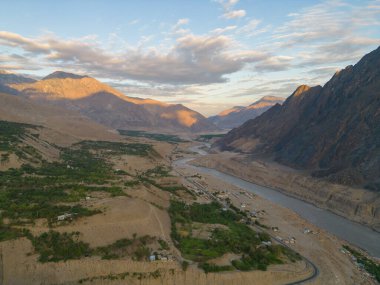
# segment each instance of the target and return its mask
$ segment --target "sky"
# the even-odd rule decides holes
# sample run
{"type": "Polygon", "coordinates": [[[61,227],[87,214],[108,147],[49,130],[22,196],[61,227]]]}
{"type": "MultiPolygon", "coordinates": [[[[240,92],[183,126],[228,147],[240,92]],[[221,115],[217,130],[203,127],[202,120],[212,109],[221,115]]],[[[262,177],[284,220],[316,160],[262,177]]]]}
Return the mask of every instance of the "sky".
{"type": "Polygon", "coordinates": [[[266,95],[288,97],[298,85],[323,85],[337,71],[351,64],[355,64],[363,55],[377,48],[380,44],[380,0],[329,0],[325,1],[307,0],[155,0],[124,1],[86,0],[47,1],[39,0],[2,0],[0,14],[0,69],[21,74],[30,74],[38,78],[57,70],[92,76],[118,89],[129,96],[155,99],[171,103],[181,103],[207,116],[213,115],[233,106],[248,105],[266,95]]]}

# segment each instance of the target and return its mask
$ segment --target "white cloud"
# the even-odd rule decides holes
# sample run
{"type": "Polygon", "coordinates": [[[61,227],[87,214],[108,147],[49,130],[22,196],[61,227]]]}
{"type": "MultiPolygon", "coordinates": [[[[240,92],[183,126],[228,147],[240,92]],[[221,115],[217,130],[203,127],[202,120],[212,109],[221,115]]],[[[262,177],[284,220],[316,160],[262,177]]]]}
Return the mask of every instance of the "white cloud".
{"type": "Polygon", "coordinates": [[[355,62],[367,52],[371,49],[380,44],[380,39],[369,35],[361,29],[364,27],[369,26],[375,27],[380,25],[380,10],[373,6],[373,0],[364,5],[355,5],[340,1],[327,1],[287,15],[291,19],[276,29],[272,37],[273,41],[268,45],[275,54],[277,50],[282,52],[286,51],[293,52],[293,50],[297,51],[297,59],[300,66],[306,67],[314,64],[314,66],[334,63],[355,62]]]}
{"type": "Polygon", "coordinates": [[[293,60],[293,57],[287,56],[273,56],[265,59],[266,60],[261,61],[254,66],[254,69],[259,72],[277,71],[281,71],[286,70],[290,68],[293,60]]]}
{"type": "Polygon", "coordinates": [[[237,4],[240,1],[238,0],[216,0],[216,2],[218,2],[221,6],[222,4],[223,9],[227,11],[227,10],[231,10],[233,6],[237,4]]]}
{"type": "Polygon", "coordinates": [[[242,9],[238,10],[234,10],[233,7],[237,4],[239,0],[218,0],[215,2],[218,2],[222,7],[224,11],[224,13],[222,16],[223,18],[228,19],[232,19],[241,18],[245,16],[246,16],[246,11],[242,9]]]}
{"type": "Polygon", "coordinates": [[[185,18],[182,18],[178,20],[176,24],[176,26],[178,26],[185,25],[189,23],[189,19],[185,18]]]}
{"type": "Polygon", "coordinates": [[[215,34],[221,34],[229,32],[234,30],[238,27],[235,25],[231,26],[227,26],[223,28],[218,28],[211,31],[210,33],[215,34]]]}
{"type": "Polygon", "coordinates": [[[271,55],[267,53],[248,49],[238,49],[239,45],[230,37],[219,35],[207,35],[203,36],[188,34],[178,37],[173,45],[165,51],[155,47],[147,48],[140,46],[117,53],[109,53],[92,40],[86,38],[65,40],[50,34],[37,38],[27,38],[17,34],[8,32],[0,32],[0,44],[22,49],[28,53],[28,57],[33,58],[36,65],[41,66],[53,66],[66,69],[81,69],[95,76],[119,79],[133,79],[142,81],[175,84],[205,84],[227,82],[226,75],[242,70],[247,64],[270,60],[271,55]]]}
{"type": "Polygon", "coordinates": [[[223,17],[227,19],[231,19],[240,18],[244,17],[246,15],[246,11],[244,10],[233,10],[228,12],[227,12],[223,14],[223,17]]]}
{"type": "Polygon", "coordinates": [[[180,18],[182,19],[178,19],[177,23],[172,27],[171,31],[171,35],[176,37],[191,33],[192,32],[188,29],[184,29],[183,26],[188,24],[190,20],[186,18],[180,18]]]}
{"type": "Polygon", "coordinates": [[[139,19],[135,19],[129,22],[130,25],[135,25],[139,23],[141,21],[139,19]]]}
{"type": "Polygon", "coordinates": [[[270,26],[268,25],[259,28],[259,27],[262,22],[261,20],[255,19],[251,19],[251,20],[247,22],[247,23],[236,30],[237,34],[238,34],[247,38],[253,37],[257,35],[265,33],[270,31],[270,26]]]}

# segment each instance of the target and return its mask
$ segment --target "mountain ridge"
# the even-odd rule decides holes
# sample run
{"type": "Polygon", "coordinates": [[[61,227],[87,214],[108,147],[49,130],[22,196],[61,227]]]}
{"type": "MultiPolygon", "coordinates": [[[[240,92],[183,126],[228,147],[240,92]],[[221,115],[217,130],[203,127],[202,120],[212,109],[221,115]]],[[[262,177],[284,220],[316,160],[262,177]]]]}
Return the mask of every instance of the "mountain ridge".
{"type": "Polygon", "coordinates": [[[255,119],[248,121],[240,127],[231,131],[214,145],[224,150],[236,150],[254,154],[262,154],[271,155],[279,162],[297,168],[311,170],[314,176],[323,177],[335,182],[351,185],[364,185],[368,188],[380,189],[380,72],[378,68],[380,64],[380,47],[366,55],[354,66],[349,66],[334,75],[324,86],[306,87],[306,85],[298,87],[282,106],[276,105],[255,119]]]}
{"type": "Polygon", "coordinates": [[[217,126],[224,129],[229,129],[237,127],[243,124],[243,123],[260,115],[271,107],[276,104],[282,103],[284,100],[283,98],[274,96],[265,96],[251,104],[247,106],[235,106],[229,109],[224,110],[217,115],[209,117],[208,120],[217,126]]]}
{"type": "Polygon", "coordinates": [[[101,82],[92,77],[57,71],[45,77],[41,80],[33,82],[8,84],[8,86],[18,91],[23,96],[35,101],[39,101],[63,107],[67,109],[79,111],[83,115],[99,123],[115,129],[151,129],[168,132],[192,132],[213,131],[217,128],[206,120],[204,116],[180,104],[175,105],[166,103],[151,99],[145,99],[134,97],[129,97],[108,85],[101,82]]]}

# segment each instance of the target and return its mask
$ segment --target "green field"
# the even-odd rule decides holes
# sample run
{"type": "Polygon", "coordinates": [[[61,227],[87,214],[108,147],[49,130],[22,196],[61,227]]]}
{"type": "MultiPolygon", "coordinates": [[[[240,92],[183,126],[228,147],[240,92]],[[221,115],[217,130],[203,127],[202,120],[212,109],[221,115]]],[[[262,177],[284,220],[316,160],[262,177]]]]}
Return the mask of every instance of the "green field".
{"type": "MultiPolygon", "coordinates": [[[[122,189],[126,186],[119,176],[128,174],[114,171],[111,164],[105,159],[111,156],[118,156],[124,154],[140,156],[150,156],[156,154],[151,145],[146,144],[93,141],[83,141],[69,148],[62,148],[55,146],[60,152],[60,157],[58,161],[50,162],[46,161],[36,149],[24,143],[24,138],[31,135],[30,131],[35,131],[38,127],[29,125],[0,121],[0,142],[2,154],[1,159],[4,164],[10,153],[16,154],[23,163],[19,169],[10,169],[0,172],[0,241],[19,237],[24,233],[14,227],[22,225],[33,224],[35,219],[46,218],[50,226],[58,226],[57,216],[67,213],[74,219],[99,213],[101,211],[89,209],[79,203],[94,191],[100,191],[108,193],[112,196],[126,195],[122,189]],[[5,217],[8,221],[7,225],[2,224],[5,217]]],[[[164,169],[157,169],[156,172],[165,174],[164,169]]],[[[38,141],[38,135],[32,136],[38,141]]]]}
{"type": "Polygon", "coordinates": [[[250,227],[240,221],[244,216],[231,210],[222,209],[221,205],[215,202],[208,204],[201,204],[195,203],[188,205],[179,201],[172,200],[169,210],[172,224],[172,231],[171,235],[182,254],[186,259],[198,262],[200,268],[203,268],[205,272],[212,272],[232,270],[233,268],[244,271],[257,269],[260,270],[266,270],[268,265],[283,263],[283,259],[296,260],[300,259],[299,256],[279,245],[262,246],[262,242],[270,241],[269,235],[265,233],[253,231],[250,227]],[[209,239],[201,239],[192,235],[194,222],[208,224],[219,224],[227,227],[221,228],[214,228],[209,239]],[[232,261],[231,265],[225,266],[218,266],[208,263],[209,260],[219,257],[229,252],[241,255],[241,258],[232,261]],[[183,235],[184,231],[189,234],[183,235]]]}
{"type": "Polygon", "coordinates": [[[151,133],[143,131],[131,130],[118,130],[121,135],[133,137],[140,137],[147,138],[152,140],[168,142],[175,143],[184,142],[186,141],[182,139],[176,135],[164,134],[155,133],[151,133]]]}
{"type": "Polygon", "coordinates": [[[205,135],[201,135],[196,138],[196,141],[203,142],[209,142],[211,139],[216,138],[220,138],[224,136],[226,134],[203,134],[205,135]]]}

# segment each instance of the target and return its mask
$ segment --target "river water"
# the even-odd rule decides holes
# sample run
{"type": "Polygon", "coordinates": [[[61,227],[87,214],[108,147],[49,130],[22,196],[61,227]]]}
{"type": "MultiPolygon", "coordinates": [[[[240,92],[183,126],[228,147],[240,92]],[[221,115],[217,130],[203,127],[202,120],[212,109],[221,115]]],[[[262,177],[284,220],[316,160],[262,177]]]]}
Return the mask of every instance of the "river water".
{"type": "MultiPolygon", "coordinates": [[[[270,188],[257,185],[246,181],[231,175],[226,174],[210,168],[195,166],[186,163],[194,158],[187,158],[175,161],[174,165],[185,166],[195,169],[200,173],[210,174],[219,179],[253,193],[268,200],[292,210],[311,223],[365,250],[371,255],[380,259],[380,233],[376,232],[365,226],[348,220],[329,211],[317,207],[304,201],[288,196],[280,192],[270,188]]],[[[198,148],[201,146],[198,146],[190,148],[191,151],[204,155],[208,153],[198,148]]]]}

